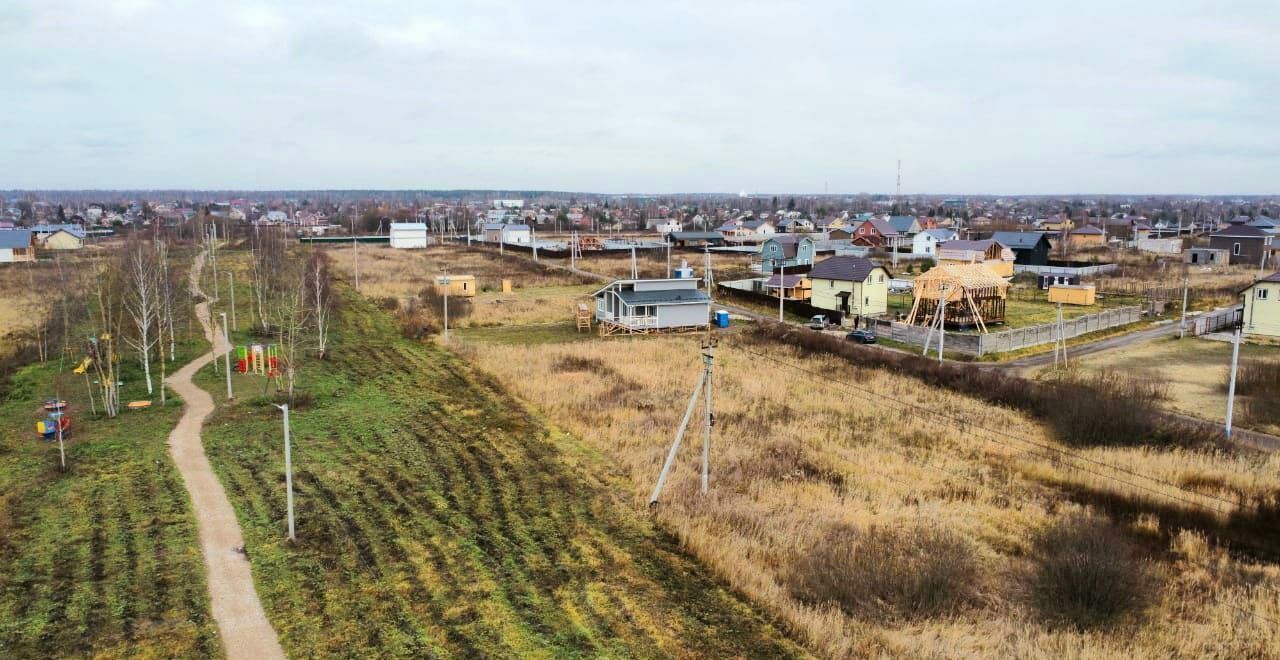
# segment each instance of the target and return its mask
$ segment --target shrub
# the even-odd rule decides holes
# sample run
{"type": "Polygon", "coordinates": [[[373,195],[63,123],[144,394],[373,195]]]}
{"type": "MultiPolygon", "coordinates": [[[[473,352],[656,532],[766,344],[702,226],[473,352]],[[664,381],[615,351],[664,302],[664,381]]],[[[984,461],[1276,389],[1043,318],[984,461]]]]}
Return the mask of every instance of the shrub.
{"type": "Polygon", "coordinates": [[[1061,377],[1048,384],[1050,400],[1041,402],[1042,415],[1055,430],[1059,439],[1070,444],[1081,445],[1138,444],[1146,441],[1151,429],[1156,426],[1158,413],[1152,405],[1168,398],[1167,385],[1153,379],[1130,377],[1115,371],[1105,371],[1086,375],[1076,374],[1061,377]]]}
{"type": "MultiPolygon", "coordinates": [[[[1265,424],[1280,424],[1280,362],[1262,361],[1243,362],[1237,367],[1236,394],[1246,398],[1240,402],[1243,417],[1254,423],[1265,424]]],[[[1227,390],[1227,384],[1224,380],[1223,389],[1227,390]]]]}
{"type": "Polygon", "coordinates": [[[1083,515],[1075,515],[1042,532],[1036,539],[1039,560],[1029,586],[1031,604],[1049,624],[1085,629],[1109,625],[1125,615],[1140,610],[1150,594],[1152,580],[1146,565],[1135,557],[1135,548],[1122,532],[1108,522],[1083,515]]]}
{"type": "MultiPolygon", "coordinates": [[[[425,309],[434,317],[443,319],[444,310],[444,295],[433,286],[427,286],[419,292],[418,300],[425,309]]],[[[450,296],[448,303],[448,313],[451,327],[455,320],[461,320],[470,316],[473,310],[472,298],[459,296],[450,296]]]]}
{"type": "Polygon", "coordinates": [[[925,618],[953,613],[976,599],[980,567],[972,544],[953,532],[933,525],[914,525],[903,527],[872,527],[864,533],[843,525],[831,528],[823,539],[795,564],[788,578],[790,592],[799,601],[814,605],[833,604],[850,615],[879,620],[899,620],[925,618]]]}

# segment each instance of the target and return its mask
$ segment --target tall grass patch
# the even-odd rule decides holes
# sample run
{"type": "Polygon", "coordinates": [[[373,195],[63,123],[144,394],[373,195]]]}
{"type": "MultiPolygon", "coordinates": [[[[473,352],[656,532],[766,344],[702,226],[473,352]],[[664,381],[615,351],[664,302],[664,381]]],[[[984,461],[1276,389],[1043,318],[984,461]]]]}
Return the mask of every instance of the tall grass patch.
{"type": "Polygon", "coordinates": [[[1127,615],[1141,611],[1154,591],[1153,575],[1147,564],[1138,558],[1134,544],[1110,522],[1081,514],[1068,517],[1043,531],[1036,539],[1038,562],[1029,586],[1031,604],[1041,618],[1050,624],[1085,629],[1115,624],[1127,615]]]}
{"type": "Polygon", "coordinates": [[[812,605],[834,605],[851,616],[881,621],[922,619],[954,613],[976,600],[980,575],[980,563],[972,543],[962,536],[936,525],[920,523],[901,526],[873,526],[865,531],[847,526],[835,526],[805,555],[800,558],[790,576],[789,586],[794,598],[812,605]]]}

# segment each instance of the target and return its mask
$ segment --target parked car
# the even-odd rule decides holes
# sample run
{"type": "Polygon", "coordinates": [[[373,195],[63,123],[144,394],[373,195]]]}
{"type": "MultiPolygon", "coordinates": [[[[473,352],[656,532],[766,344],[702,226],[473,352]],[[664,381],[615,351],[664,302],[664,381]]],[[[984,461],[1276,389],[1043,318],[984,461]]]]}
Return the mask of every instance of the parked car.
{"type": "Polygon", "coordinates": [[[808,324],[810,329],[819,330],[826,330],[831,324],[827,317],[824,315],[820,314],[812,316],[808,324]]]}
{"type": "Polygon", "coordinates": [[[846,339],[852,341],[856,341],[863,344],[873,344],[877,343],[877,337],[872,331],[864,329],[855,329],[846,334],[846,339]]]}

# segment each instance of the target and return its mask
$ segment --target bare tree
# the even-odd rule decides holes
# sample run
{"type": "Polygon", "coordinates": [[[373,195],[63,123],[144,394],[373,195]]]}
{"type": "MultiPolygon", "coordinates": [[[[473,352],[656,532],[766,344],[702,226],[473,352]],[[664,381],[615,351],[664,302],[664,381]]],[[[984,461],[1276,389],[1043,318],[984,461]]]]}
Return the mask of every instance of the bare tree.
{"type": "Polygon", "coordinates": [[[315,325],[317,354],[320,359],[324,359],[327,349],[333,304],[327,254],[319,252],[312,252],[308,265],[307,292],[311,307],[311,312],[315,325]]]}
{"type": "Polygon", "coordinates": [[[307,271],[301,268],[287,268],[285,272],[273,302],[277,324],[277,342],[279,346],[279,357],[283,365],[283,372],[287,382],[287,393],[291,404],[293,402],[296,377],[300,356],[301,345],[305,339],[310,308],[307,296],[307,271]]]}
{"type": "Polygon", "coordinates": [[[85,299],[94,327],[94,336],[90,338],[86,350],[96,376],[104,412],[108,417],[115,417],[119,410],[119,396],[116,366],[118,359],[115,349],[115,343],[122,325],[122,312],[117,295],[119,272],[106,263],[100,262],[95,266],[94,289],[95,298],[93,302],[85,299]],[[92,309],[96,302],[96,312],[92,309]]]}
{"type": "Polygon", "coordinates": [[[174,308],[176,301],[176,286],[170,268],[170,261],[166,242],[160,241],[156,245],[157,256],[160,272],[160,282],[157,288],[159,320],[159,338],[161,345],[161,354],[163,354],[164,336],[168,336],[169,360],[176,360],[176,326],[174,316],[174,308]]]}
{"type": "Polygon", "coordinates": [[[286,256],[283,240],[272,227],[264,231],[255,232],[252,246],[251,271],[251,282],[255,315],[264,334],[271,330],[271,318],[269,313],[274,290],[281,284],[282,270],[286,256]]]}
{"type": "Polygon", "coordinates": [[[160,286],[160,270],[154,249],[146,243],[134,240],[127,246],[121,271],[125,278],[123,301],[137,334],[125,334],[124,341],[137,351],[144,371],[148,395],[154,393],[151,371],[151,351],[158,343],[157,321],[159,316],[158,301],[158,290],[160,286]]]}

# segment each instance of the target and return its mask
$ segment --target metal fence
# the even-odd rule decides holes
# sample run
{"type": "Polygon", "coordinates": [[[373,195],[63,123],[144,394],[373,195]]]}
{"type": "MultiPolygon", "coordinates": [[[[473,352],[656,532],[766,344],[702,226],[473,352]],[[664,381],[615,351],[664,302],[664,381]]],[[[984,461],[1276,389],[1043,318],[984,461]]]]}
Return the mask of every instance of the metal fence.
{"type": "Polygon", "coordinates": [[[1193,336],[1198,336],[1223,330],[1233,328],[1239,319],[1242,311],[1242,306],[1234,306],[1229,308],[1207,312],[1196,317],[1190,321],[1188,329],[1193,336]]]}
{"type": "MultiPolygon", "coordinates": [[[[1053,342],[1058,332],[1056,323],[1052,323],[983,334],[947,333],[946,350],[976,356],[992,353],[1008,352],[1053,342]]],[[[1068,339],[1089,333],[1137,322],[1142,318],[1142,310],[1138,307],[1121,307],[1068,320],[1063,323],[1063,336],[1068,339]]],[[[922,346],[928,333],[928,328],[893,321],[875,320],[873,327],[877,335],[895,341],[922,346]]]]}

